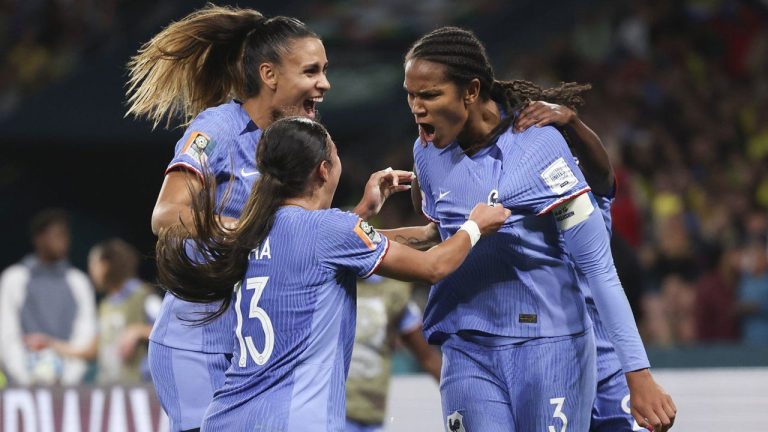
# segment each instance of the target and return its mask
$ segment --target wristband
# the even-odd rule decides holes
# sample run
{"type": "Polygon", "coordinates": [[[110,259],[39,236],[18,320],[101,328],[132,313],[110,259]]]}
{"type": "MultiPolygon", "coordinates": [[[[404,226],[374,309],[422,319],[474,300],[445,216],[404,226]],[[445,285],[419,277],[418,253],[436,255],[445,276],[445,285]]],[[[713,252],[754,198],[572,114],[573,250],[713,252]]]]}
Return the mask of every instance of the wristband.
{"type": "Polygon", "coordinates": [[[464,230],[469,235],[472,247],[474,247],[481,237],[481,232],[478,225],[475,221],[471,220],[467,220],[458,230],[464,230]]]}

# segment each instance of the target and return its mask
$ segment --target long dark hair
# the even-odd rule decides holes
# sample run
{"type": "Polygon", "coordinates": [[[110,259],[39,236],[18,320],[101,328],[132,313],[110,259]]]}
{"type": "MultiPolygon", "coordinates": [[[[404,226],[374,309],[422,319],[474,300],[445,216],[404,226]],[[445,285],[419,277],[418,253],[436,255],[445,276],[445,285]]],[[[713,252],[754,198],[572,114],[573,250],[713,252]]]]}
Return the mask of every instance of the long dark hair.
{"type": "Polygon", "coordinates": [[[501,104],[509,115],[495,128],[481,145],[491,141],[510,127],[514,120],[513,113],[524,107],[529,101],[540,100],[567,106],[574,109],[584,103],[581,93],[591,88],[591,84],[561,83],[558,87],[543,89],[532,82],[523,80],[501,81],[495,79],[494,71],[486,52],[486,48],[472,31],[456,27],[441,27],[423,36],[414,43],[405,56],[405,62],[414,59],[420,59],[445,65],[446,77],[460,88],[465,88],[474,78],[480,81],[480,97],[485,100],[489,98],[501,104]]]}
{"type": "Polygon", "coordinates": [[[127,91],[129,108],[126,115],[149,118],[155,127],[165,118],[168,127],[173,119],[180,116],[187,122],[204,109],[221,104],[234,97],[244,100],[258,95],[261,87],[258,65],[265,62],[279,64],[281,58],[289,51],[292,40],[308,37],[320,38],[298,19],[282,16],[267,18],[255,10],[209,5],[168,26],[141,47],[138,53],[128,63],[129,78],[127,91]]]}
{"type": "Polygon", "coordinates": [[[183,300],[199,303],[208,303],[224,300],[217,311],[197,322],[206,323],[223,314],[229,306],[235,284],[242,279],[247,267],[249,253],[266,239],[273,225],[276,212],[285,200],[306,194],[312,172],[324,161],[332,163],[329,134],[321,124],[305,117],[290,117],[276,121],[265,130],[258,144],[257,165],[260,174],[245,205],[237,227],[233,231],[223,227],[215,213],[215,182],[205,180],[201,194],[193,196],[192,207],[195,235],[191,235],[188,228],[179,223],[163,230],[159,234],[156,250],[159,280],[166,289],[183,300]]]}

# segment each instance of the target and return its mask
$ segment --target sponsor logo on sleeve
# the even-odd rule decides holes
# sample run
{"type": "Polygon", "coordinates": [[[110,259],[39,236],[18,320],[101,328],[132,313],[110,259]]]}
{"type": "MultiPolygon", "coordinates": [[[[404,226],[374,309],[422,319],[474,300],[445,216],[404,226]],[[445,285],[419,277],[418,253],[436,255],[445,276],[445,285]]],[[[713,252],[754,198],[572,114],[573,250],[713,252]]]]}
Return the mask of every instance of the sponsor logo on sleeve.
{"type": "Polygon", "coordinates": [[[370,250],[374,250],[381,241],[381,235],[369,224],[365,220],[359,219],[357,224],[355,225],[354,232],[357,234],[370,250]]]}
{"type": "Polygon", "coordinates": [[[561,157],[551,164],[541,173],[541,177],[552,191],[557,195],[561,195],[578,185],[578,180],[564,159],[561,157]]]}
{"type": "Polygon", "coordinates": [[[186,154],[192,157],[196,160],[202,163],[207,161],[208,156],[210,155],[215,146],[214,142],[205,134],[201,132],[193,131],[190,135],[183,149],[182,153],[186,154]]]}

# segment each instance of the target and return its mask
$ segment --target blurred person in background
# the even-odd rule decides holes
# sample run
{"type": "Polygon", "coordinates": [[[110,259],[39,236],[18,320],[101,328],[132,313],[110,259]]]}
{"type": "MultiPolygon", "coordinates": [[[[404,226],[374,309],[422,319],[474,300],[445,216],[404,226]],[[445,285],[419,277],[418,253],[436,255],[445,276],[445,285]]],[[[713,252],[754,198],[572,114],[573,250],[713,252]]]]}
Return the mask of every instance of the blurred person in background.
{"type": "Polygon", "coordinates": [[[749,239],[742,256],[741,269],[741,278],[738,288],[737,312],[741,318],[742,342],[751,345],[768,345],[768,254],[765,234],[749,239]]]}
{"type": "Polygon", "coordinates": [[[131,245],[119,238],[112,238],[93,246],[89,254],[88,263],[89,274],[97,290],[105,295],[99,306],[98,369],[98,382],[102,384],[121,383],[136,383],[150,380],[147,362],[147,355],[149,335],[160,308],[161,300],[152,287],[137,276],[140,259],[139,252],[131,245]]]}
{"type": "Polygon", "coordinates": [[[30,224],[34,253],[4,271],[0,277],[0,336],[1,356],[7,373],[13,385],[54,384],[72,385],[80,383],[86,371],[86,362],[77,356],[59,355],[47,342],[53,339],[63,341],[79,349],[84,349],[92,343],[96,329],[95,302],[94,293],[86,275],[68,262],[71,236],[69,218],[65,211],[57,209],[47,209],[35,215],[30,224]]]}
{"type": "Polygon", "coordinates": [[[67,341],[48,337],[40,337],[38,344],[55,352],[64,357],[74,357],[89,361],[97,359],[97,383],[102,384],[134,384],[149,380],[149,373],[146,362],[148,340],[152,325],[160,306],[161,300],[153,291],[150,286],[138,278],[139,253],[134,247],[122,240],[117,238],[104,241],[94,246],[89,253],[88,262],[88,271],[96,290],[104,296],[98,307],[98,334],[87,347],[73,345],[67,341]]]}
{"type": "Polygon", "coordinates": [[[399,340],[412,353],[423,369],[439,382],[441,365],[441,354],[424,339],[421,312],[411,297],[412,284],[373,275],[367,279],[358,281],[357,288],[357,319],[355,333],[355,339],[346,386],[346,432],[378,432],[384,430],[387,397],[389,389],[393,355],[399,340]]]}
{"type": "Polygon", "coordinates": [[[704,272],[695,283],[696,302],[695,306],[696,328],[696,339],[700,342],[738,342],[740,333],[736,301],[740,269],[740,251],[732,247],[710,246],[704,261],[704,272]]]}
{"type": "Polygon", "coordinates": [[[643,310],[648,342],[666,346],[677,344],[692,344],[696,338],[696,319],[695,308],[696,296],[694,284],[700,273],[697,260],[694,254],[694,245],[685,222],[680,198],[671,194],[657,199],[657,206],[655,242],[651,257],[652,284],[643,299],[643,310]]]}

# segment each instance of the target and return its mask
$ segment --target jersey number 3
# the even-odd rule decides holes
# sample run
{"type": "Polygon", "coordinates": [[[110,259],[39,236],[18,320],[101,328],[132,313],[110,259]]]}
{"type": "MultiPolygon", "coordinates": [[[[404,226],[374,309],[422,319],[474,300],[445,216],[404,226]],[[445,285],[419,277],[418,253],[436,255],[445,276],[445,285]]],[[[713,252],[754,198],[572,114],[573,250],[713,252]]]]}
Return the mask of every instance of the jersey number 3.
{"type": "Polygon", "coordinates": [[[235,285],[236,295],[236,301],[235,308],[237,319],[236,335],[239,343],[240,350],[239,367],[244,368],[247,364],[247,356],[249,355],[257,365],[264,365],[271,356],[274,346],[275,338],[273,325],[265,310],[258,306],[258,302],[267,284],[269,277],[254,277],[246,279],[246,290],[255,290],[250,302],[248,319],[256,318],[260,322],[264,332],[264,348],[262,352],[258,351],[251,336],[247,336],[243,337],[242,330],[244,321],[240,307],[242,299],[242,292],[240,281],[235,285]]]}

